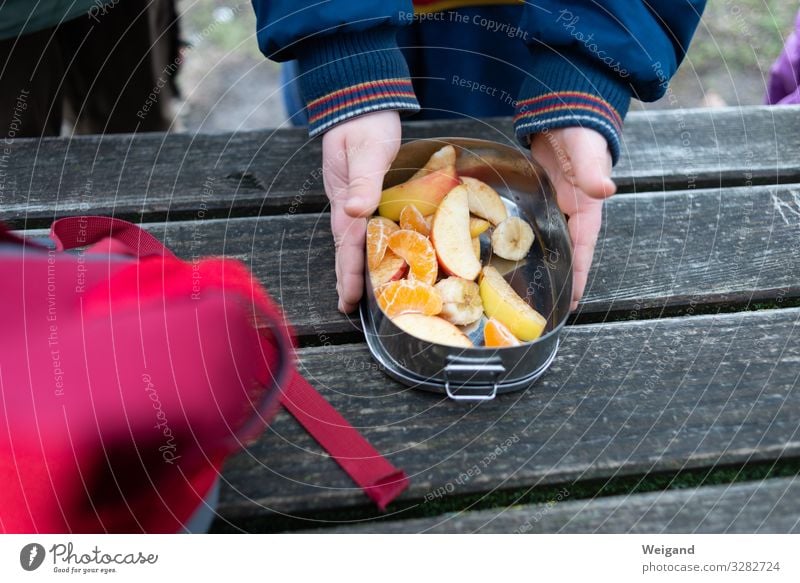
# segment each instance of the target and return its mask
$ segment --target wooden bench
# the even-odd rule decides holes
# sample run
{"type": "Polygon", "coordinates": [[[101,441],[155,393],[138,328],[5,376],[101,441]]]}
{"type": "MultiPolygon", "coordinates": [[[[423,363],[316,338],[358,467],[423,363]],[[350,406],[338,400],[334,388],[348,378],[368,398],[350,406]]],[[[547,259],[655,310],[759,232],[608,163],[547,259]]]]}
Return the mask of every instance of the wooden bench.
{"type": "MultiPolygon", "coordinates": [[[[800,107],[754,108],[633,113],[626,124],[623,158],[614,171],[620,192],[605,207],[604,223],[584,301],[566,329],[558,358],[544,378],[530,389],[478,405],[458,404],[396,384],[378,368],[365,346],[357,318],[337,313],[331,236],[320,171],[320,143],[296,129],[199,136],[155,134],[16,141],[9,147],[0,216],[19,229],[40,229],[59,216],[100,212],[141,222],[183,257],[221,253],[247,261],[299,331],[302,372],[385,454],[412,477],[409,489],[382,516],[290,416],[281,413],[260,440],[227,464],[216,531],[266,531],[325,528],[383,532],[628,532],[787,532],[800,530],[797,474],[800,470],[800,257],[800,107]]],[[[404,137],[471,136],[512,143],[510,119],[407,123],[404,137]]]]}

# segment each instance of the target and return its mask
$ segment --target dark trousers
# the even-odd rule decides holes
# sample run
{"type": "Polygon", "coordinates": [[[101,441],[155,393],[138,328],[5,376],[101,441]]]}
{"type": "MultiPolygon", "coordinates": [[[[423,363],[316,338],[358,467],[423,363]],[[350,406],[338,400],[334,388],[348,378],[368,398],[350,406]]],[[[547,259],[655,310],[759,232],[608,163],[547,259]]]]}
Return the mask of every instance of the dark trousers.
{"type": "Polygon", "coordinates": [[[17,137],[58,136],[64,120],[73,125],[77,133],[120,133],[167,130],[171,124],[170,99],[178,94],[174,79],[181,62],[177,16],[173,0],[120,0],[115,4],[109,4],[104,12],[83,16],[52,28],[0,41],[0,138],[17,137]]]}

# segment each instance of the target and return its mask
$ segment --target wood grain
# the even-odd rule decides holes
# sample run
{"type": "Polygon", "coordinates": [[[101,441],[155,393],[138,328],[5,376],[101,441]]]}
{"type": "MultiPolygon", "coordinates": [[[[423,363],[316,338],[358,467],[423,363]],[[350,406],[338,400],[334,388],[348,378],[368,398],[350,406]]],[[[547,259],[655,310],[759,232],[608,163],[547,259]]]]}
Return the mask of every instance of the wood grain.
{"type": "Polygon", "coordinates": [[[796,503],[800,495],[800,476],[743,483],[584,500],[569,501],[568,490],[563,494],[557,492],[549,503],[471,512],[451,513],[439,517],[375,523],[365,525],[335,528],[324,532],[357,533],[571,533],[579,534],[598,533],[616,534],[627,533],[733,533],[784,534],[800,532],[800,509],[796,503]],[[558,495],[567,501],[558,501],[558,495]]]}
{"type": "MultiPolygon", "coordinates": [[[[140,134],[18,140],[4,146],[0,194],[0,218],[19,226],[42,226],[55,217],[82,213],[113,214],[121,218],[152,220],[260,215],[264,214],[317,212],[326,206],[320,170],[321,141],[308,139],[303,128],[215,134],[140,134]]],[[[800,171],[794,153],[800,150],[800,107],[750,107],[631,113],[626,123],[622,158],[614,172],[621,192],[795,182],[800,181],[800,171]]],[[[448,136],[476,137],[514,144],[510,118],[479,120],[455,120],[405,123],[405,138],[448,136]]]]}
{"type": "MultiPolygon", "coordinates": [[[[794,250],[800,237],[800,186],[786,186],[668,192],[664,194],[620,195],[608,201],[586,296],[579,313],[599,319],[638,319],[645,311],[657,315],[663,310],[678,309],[695,314],[707,304],[723,302],[743,305],[768,299],[779,304],[800,297],[800,259],[794,250]]],[[[358,332],[357,316],[345,317],[336,310],[334,260],[328,213],[222,220],[177,222],[147,226],[184,258],[210,254],[222,254],[242,259],[266,285],[273,297],[282,304],[290,321],[309,342],[323,344],[330,335],[358,332]]]]}
{"type": "MultiPolygon", "coordinates": [[[[404,508],[437,503],[442,497],[632,475],[800,456],[798,381],[800,377],[800,308],[719,315],[567,327],[558,357],[542,380],[530,390],[503,396],[481,405],[460,404],[392,382],[375,364],[363,344],[304,349],[301,353],[302,370],[306,377],[394,463],[408,472],[412,483],[395,508],[400,518],[404,508]]],[[[220,511],[223,522],[273,514],[306,515],[319,511],[365,506],[366,498],[293,420],[282,413],[257,443],[229,461],[225,471],[220,511]]]]}

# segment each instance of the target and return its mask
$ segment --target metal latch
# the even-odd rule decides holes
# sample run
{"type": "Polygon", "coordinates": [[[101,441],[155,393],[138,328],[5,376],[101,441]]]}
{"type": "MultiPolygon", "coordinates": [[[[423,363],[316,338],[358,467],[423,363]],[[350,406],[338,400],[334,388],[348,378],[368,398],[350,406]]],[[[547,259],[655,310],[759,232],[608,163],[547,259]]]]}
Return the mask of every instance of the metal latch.
{"type": "Polygon", "coordinates": [[[445,387],[447,395],[450,399],[465,401],[486,401],[494,399],[497,393],[498,380],[506,371],[499,357],[483,358],[477,359],[451,355],[447,357],[447,364],[444,369],[445,387]]]}

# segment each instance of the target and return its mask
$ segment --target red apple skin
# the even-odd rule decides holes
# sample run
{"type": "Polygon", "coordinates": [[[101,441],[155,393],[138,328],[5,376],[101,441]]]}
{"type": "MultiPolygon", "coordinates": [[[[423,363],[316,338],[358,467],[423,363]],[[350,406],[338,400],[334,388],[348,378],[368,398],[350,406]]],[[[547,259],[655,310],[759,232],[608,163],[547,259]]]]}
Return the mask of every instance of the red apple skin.
{"type": "Polygon", "coordinates": [[[380,215],[397,222],[404,207],[409,204],[414,205],[424,216],[434,213],[440,202],[453,188],[461,183],[455,172],[455,167],[437,171],[422,177],[408,181],[387,189],[383,191],[378,209],[380,215]]]}
{"type": "Polygon", "coordinates": [[[455,149],[452,145],[446,145],[432,155],[423,167],[414,174],[411,178],[412,180],[426,175],[432,172],[453,168],[453,172],[455,172],[457,153],[455,149]]]}

